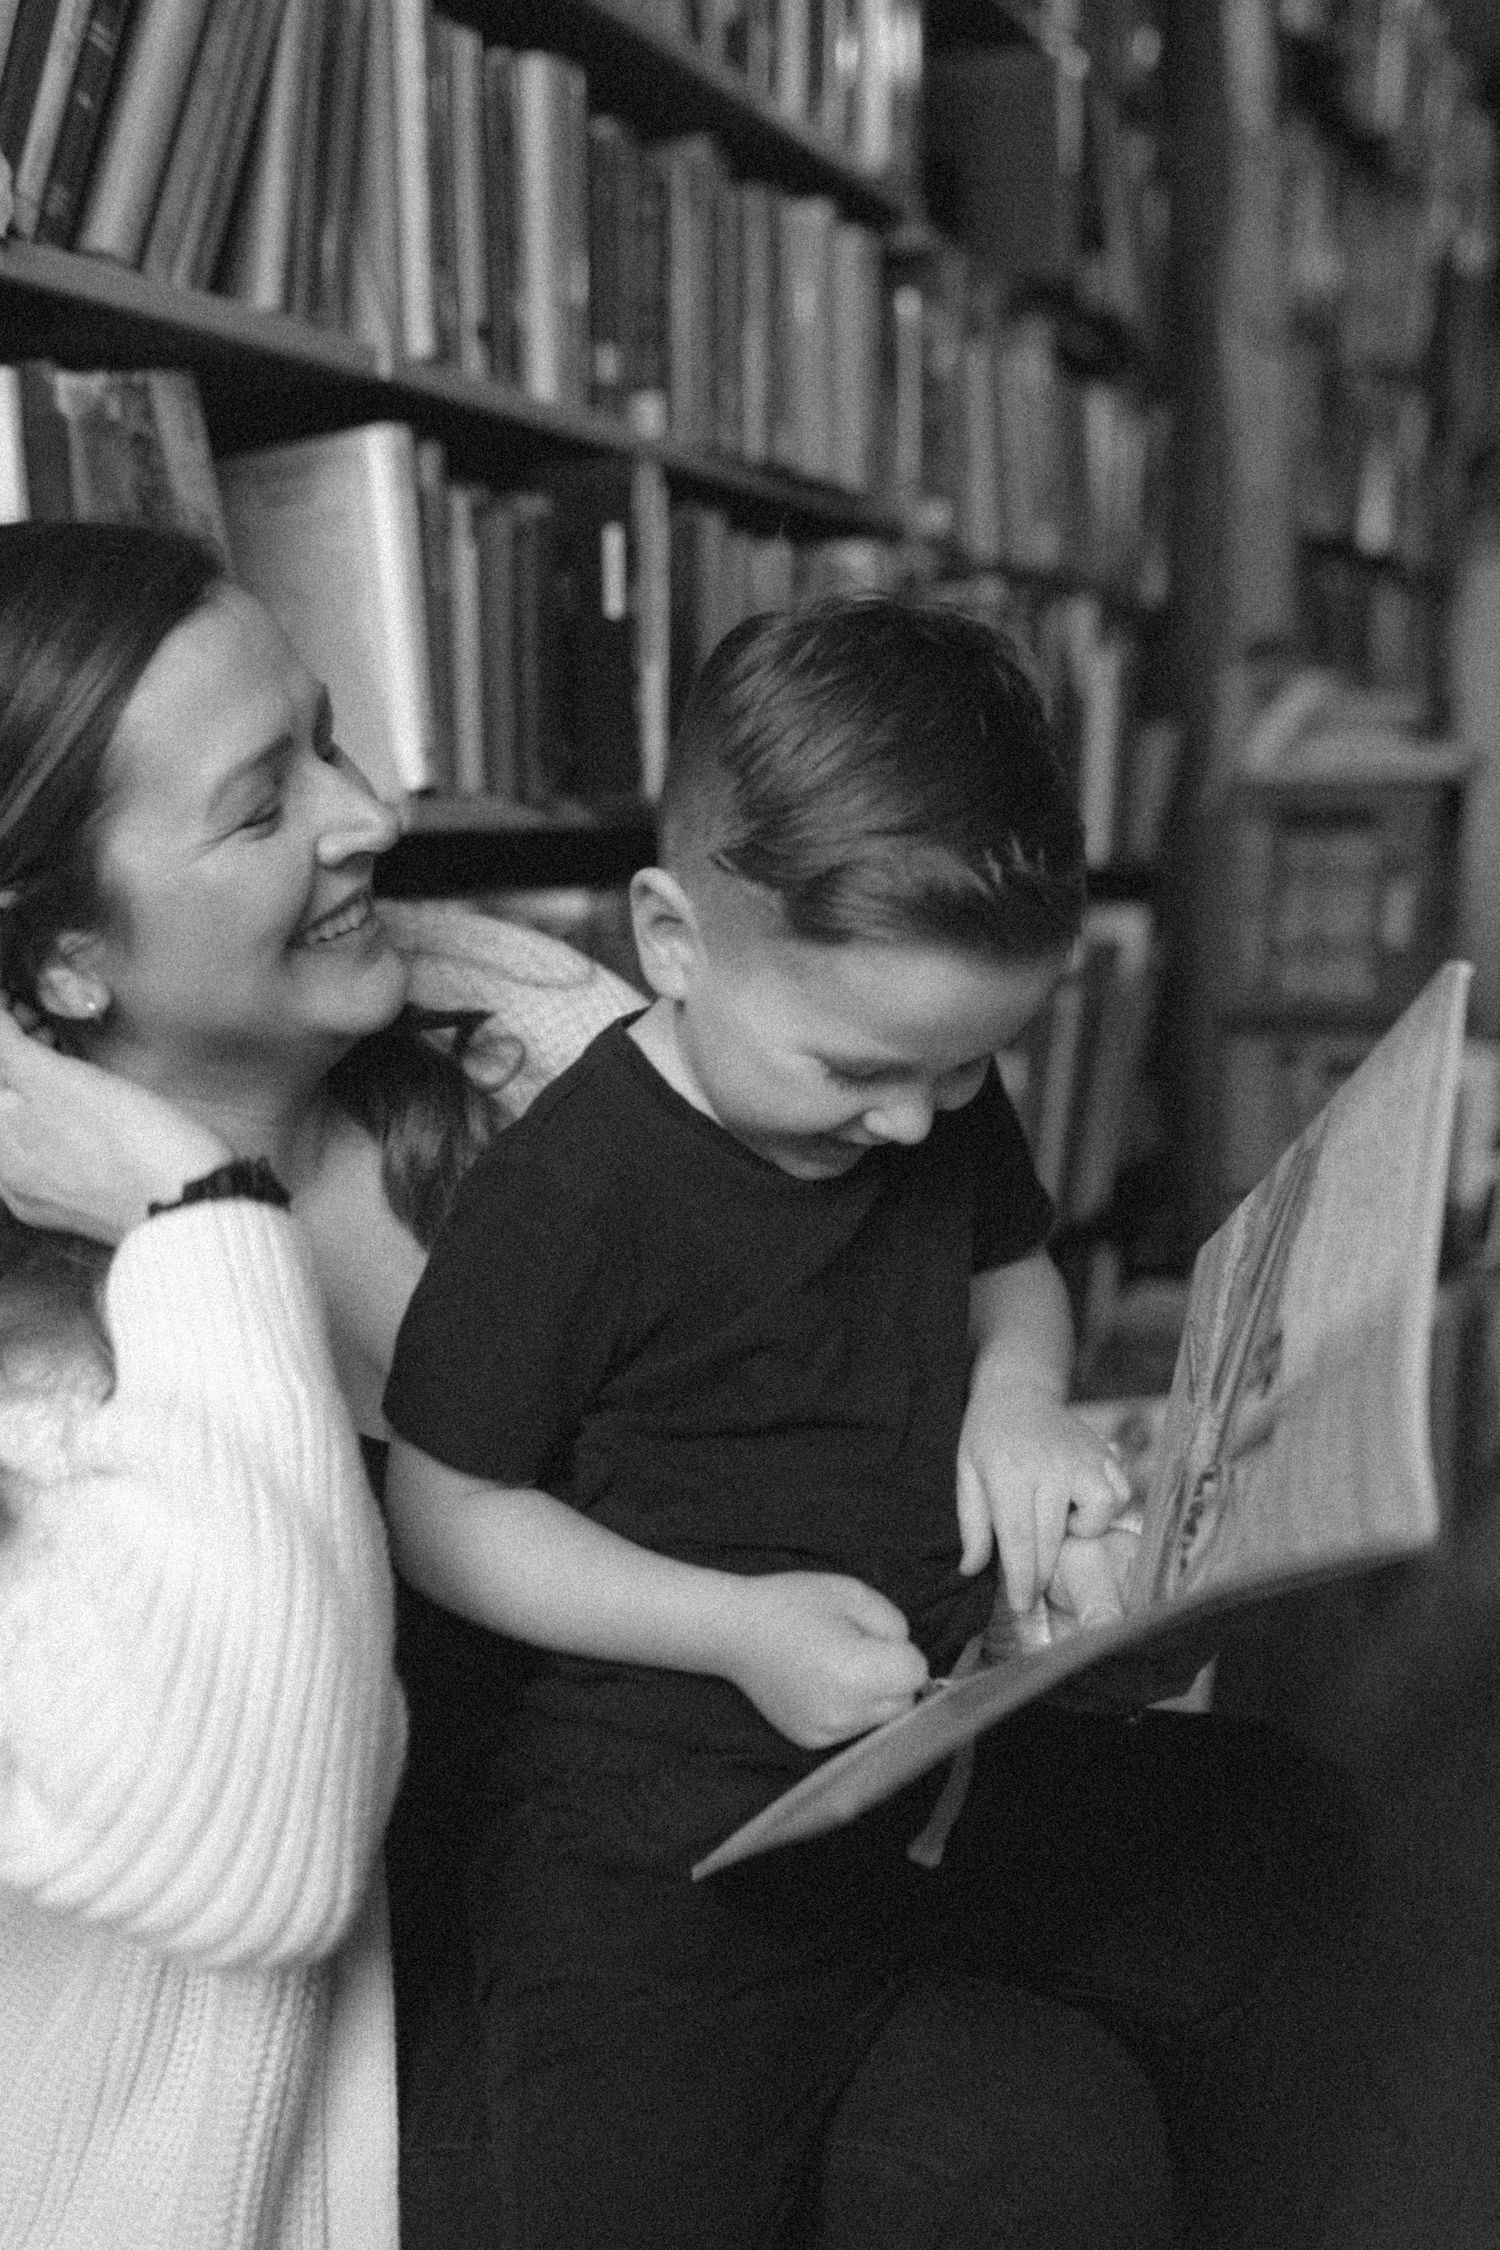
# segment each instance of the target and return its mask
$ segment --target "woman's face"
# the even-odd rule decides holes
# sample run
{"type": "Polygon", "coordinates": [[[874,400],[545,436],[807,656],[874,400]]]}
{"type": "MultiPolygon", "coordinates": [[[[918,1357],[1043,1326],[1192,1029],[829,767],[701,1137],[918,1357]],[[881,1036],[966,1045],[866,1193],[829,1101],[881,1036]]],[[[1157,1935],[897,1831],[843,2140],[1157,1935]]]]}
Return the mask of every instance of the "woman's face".
{"type": "Polygon", "coordinates": [[[392,1020],[405,998],[406,970],[371,908],[373,858],[394,840],[397,821],[334,742],[328,699],[268,612],[246,592],[226,586],[163,642],[126,705],[106,760],[97,873],[109,912],[90,958],[108,994],[99,1059],[152,1081],[206,1086],[250,1070],[326,1068],[358,1038],[392,1020]]]}

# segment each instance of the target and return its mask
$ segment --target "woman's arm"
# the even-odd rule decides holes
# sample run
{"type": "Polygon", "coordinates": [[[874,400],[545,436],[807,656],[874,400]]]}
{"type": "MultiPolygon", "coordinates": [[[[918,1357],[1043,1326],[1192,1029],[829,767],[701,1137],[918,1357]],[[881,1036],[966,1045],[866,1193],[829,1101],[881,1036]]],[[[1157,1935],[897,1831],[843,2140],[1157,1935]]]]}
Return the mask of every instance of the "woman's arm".
{"type": "Polygon", "coordinates": [[[234,1201],[174,1210],[131,1231],[110,1268],[104,1309],[117,1369],[108,1399],[11,1394],[0,1407],[7,1526],[0,1538],[0,1881],[51,1909],[109,1923],[148,1945],[223,1965],[292,1961],[328,1953],[343,1937],[361,1900],[393,1794],[404,1740],[404,1715],[392,1668],[391,1589],[382,1532],[332,1377],[316,1292],[294,1222],[265,1205],[234,1201]]]}

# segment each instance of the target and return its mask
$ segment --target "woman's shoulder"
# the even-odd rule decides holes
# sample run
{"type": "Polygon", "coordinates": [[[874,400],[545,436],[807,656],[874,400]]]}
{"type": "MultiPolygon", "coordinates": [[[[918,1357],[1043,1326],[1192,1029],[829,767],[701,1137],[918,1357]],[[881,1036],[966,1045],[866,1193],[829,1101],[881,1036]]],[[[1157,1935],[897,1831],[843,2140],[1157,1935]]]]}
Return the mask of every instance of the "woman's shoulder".
{"type": "Polygon", "coordinates": [[[409,999],[417,1007],[436,1010],[472,1009],[492,1018],[497,1035],[520,1043],[522,1058],[499,1091],[506,1113],[516,1115],[612,1021],[642,1005],[641,994],[612,971],[555,937],[455,901],[382,901],[380,914],[411,972],[409,999]]]}

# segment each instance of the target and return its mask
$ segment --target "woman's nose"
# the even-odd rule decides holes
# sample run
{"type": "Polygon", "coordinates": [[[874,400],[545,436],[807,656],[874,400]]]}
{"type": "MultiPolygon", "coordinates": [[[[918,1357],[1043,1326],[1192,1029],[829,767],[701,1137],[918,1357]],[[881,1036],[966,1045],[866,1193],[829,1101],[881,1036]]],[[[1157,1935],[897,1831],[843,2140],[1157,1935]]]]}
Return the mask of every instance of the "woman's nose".
{"type": "Polygon", "coordinates": [[[320,864],[334,865],[352,857],[381,853],[390,848],[401,831],[397,811],[378,796],[354,763],[346,759],[322,769],[332,783],[320,831],[317,849],[320,864]]]}

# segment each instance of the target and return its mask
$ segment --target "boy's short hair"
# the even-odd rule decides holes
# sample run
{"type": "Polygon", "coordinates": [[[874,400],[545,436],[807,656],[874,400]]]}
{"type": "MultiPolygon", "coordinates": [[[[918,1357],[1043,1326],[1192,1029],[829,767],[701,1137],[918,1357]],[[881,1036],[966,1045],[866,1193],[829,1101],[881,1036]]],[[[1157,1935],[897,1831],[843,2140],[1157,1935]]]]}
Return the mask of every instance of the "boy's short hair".
{"type": "Polygon", "coordinates": [[[1077,809],[1056,757],[1041,697],[1025,665],[1000,631],[954,608],[882,596],[860,596],[752,617],[720,640],[692,683],[672,749],[660,811],[663,858],[686,873],[696,861],[732,873],[778,898],[788,934],[817,943],[923,938],[1014,958],[1042,956],[1072,944],[1086,896],[1083,841],[1077,809]]]}

